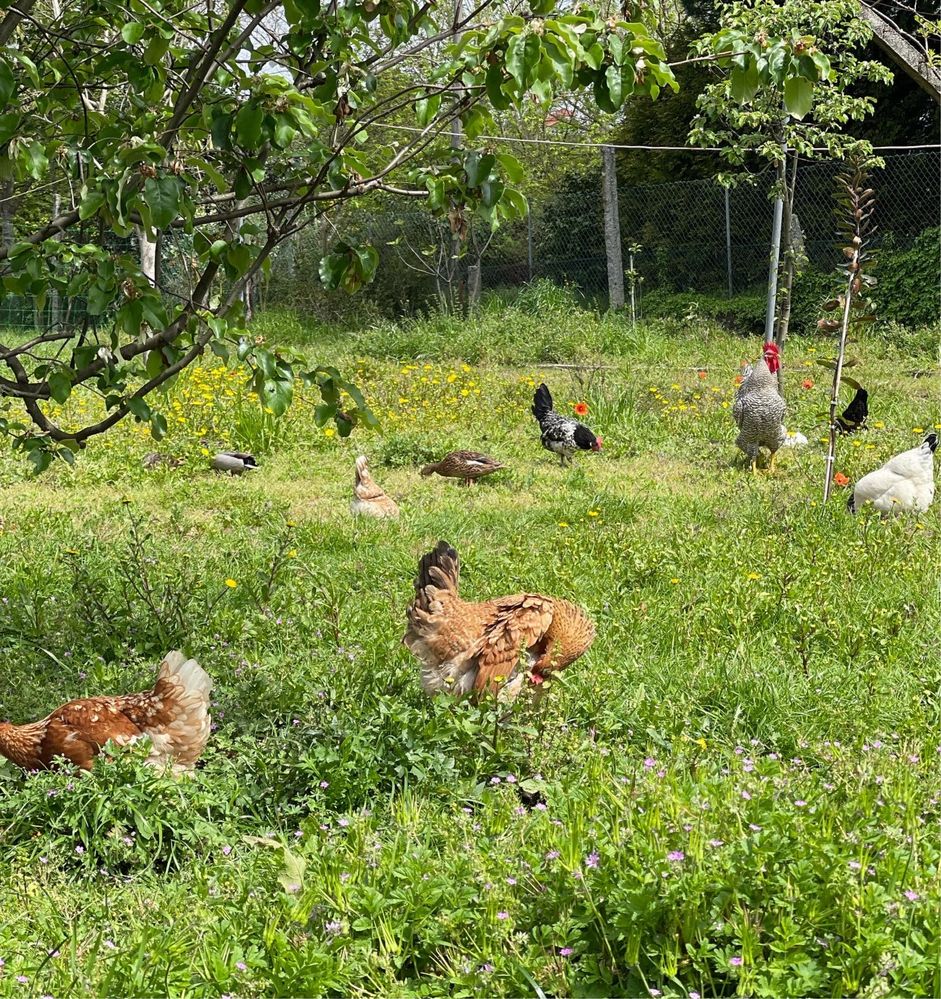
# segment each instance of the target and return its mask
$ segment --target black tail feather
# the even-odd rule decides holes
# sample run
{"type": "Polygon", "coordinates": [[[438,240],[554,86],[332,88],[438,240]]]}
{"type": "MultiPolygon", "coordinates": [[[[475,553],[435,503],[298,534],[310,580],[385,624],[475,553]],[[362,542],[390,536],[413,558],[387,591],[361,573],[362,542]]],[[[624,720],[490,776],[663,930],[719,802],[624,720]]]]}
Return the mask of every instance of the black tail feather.
{"type": "Polygon", "coordinates": [[[937,433],[929,433],[925,438],[924,443],[928,444],[930,451],[934,454],[938,445],[939,437],[937,433]]]}
{"type": "Polygon", "coordinates": [[[536,390],[533,401],[532,413],[538,421],[542,421],[547,414],[553,409],[553,402],[551,394],[545,383],[541,383],[536,390]]]}

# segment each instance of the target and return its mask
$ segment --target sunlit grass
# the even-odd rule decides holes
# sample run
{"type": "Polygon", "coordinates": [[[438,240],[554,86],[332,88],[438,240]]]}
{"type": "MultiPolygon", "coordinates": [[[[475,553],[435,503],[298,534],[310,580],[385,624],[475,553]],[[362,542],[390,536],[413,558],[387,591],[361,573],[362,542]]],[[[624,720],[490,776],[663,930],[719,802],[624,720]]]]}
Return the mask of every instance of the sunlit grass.
{"type": "MultiPolygon", "coordinates": [[[[937,660],[938,505],[920,518],[850,518],[842,489],[825,507],[822,492],[828,342],[796,339],[787,348],[788,427],[807,435],[809,446],[782,454],[776,475],[751,477],[735,453],[730,407],[740,363],[756,346],[713,330],[677,332],[559,310],[541,324],[537,313],[489,314],[465,325],[438,319],[320,339],[303,349],[353,376],[382,423],[345,441],[316,424],[305,393],[282,421],[263,411],[238,372],[211,358],[179,377],[162,404],[171,432],[160,444],[132,422],[35,480],[18,454],[0,450],[0,717],[27,721],[73,696],[141,689],[167,645],[185,646],[216,679],[215,729],[204,766],[189,783],[150,779],[124,759],[92,778],[0,776],[0,994],[465,995],[826,995],[938,993],[939,670],[937,660]],[[598,641],[533,712],[524,704],[499,728],[489,709],[424,700],[401,637],[416,559],[441,537],[458,546],[469,599],[531,589],[580,601],[598,622],[598,641]],[[564,470],[541,446],[529,409],[534,386],[545,379],[563,412],[582,402],[606,446],[564,470]],[[417,475],[420,463],[456,446],[487,451],[510,467],[469,489],[417,475]],[[356,453],[403,508],[399,522],[354,522],[347,513],[356,453]],[[259,454],[260,472],[234,480],[210,472],[209,455],[219,446],[247,446],[259,454]],[[145,470],[140,461],[154,449],[185,459],[181,468],[145,470]],[[523,784],[545,800],[528,809],[515,790],[523,784]],[[588,368],[543,367],[579,358],[588,368]]],[[[853,480],[940,423],[937,378],[874,339],[854,347],[871,401],[871,429],[839,444],[838,468],[853,480]]],[[[99,401],[76,394],[58,416],[77,422],[95,415],[99,401]]]]}

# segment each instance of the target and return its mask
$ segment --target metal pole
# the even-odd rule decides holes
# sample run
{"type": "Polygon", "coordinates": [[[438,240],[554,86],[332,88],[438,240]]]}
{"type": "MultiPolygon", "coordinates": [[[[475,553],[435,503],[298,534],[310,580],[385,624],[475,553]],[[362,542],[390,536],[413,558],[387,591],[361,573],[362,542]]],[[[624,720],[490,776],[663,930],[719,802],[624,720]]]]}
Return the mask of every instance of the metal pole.
{"type": "Polygon", "coordinates": [[[733,295],[732,247],[731,240],[730,211],[730,195],[729,188],[725,186],[724,191],[725,223],[726,245],[726,254],[728,289],[728,296],[730,299],[733,295]]]}
{"type": "Polygon", "coordinates": [[[605,145],[602,150],[602,178],[605,242],[609,299],[609,309],[623,308],[625,303],[624,292],[624,279],[619,218],[615,154],[613,147],[605,145]]]}
{"type": "MultiPolygon", "coordinates": [[[[778,274],[780,261],[781,235],[783,212],[783,192],[779,192],[774,204],[771,249],[769,263],[769,273],[764,343],[770,343],[774,338],[774,331],[776,308],[778,274]]],[[[778,169],[779,184],[784,174],[784,159],[778,169]]],[[[782,150],[786,152],[786,148],[782,142],[782,150]]]]}

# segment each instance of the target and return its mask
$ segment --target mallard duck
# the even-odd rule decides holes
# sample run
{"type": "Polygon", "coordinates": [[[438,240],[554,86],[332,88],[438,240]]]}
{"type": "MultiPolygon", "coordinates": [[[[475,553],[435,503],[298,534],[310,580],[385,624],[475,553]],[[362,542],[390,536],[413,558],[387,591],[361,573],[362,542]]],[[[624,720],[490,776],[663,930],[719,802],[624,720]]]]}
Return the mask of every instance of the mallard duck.
{"type": "Polygon", "coordinates": [[[225,451],[215,454],[210,465],[215,470],[228,473],[232,475],[239,475],[258,468],[258,464],[255,458],[249,453],[225,451]]]}
{"type": "Polygon", "coordinates": [[[373,480],[368,469],[367,457],[359,456],[355,463],[355,473],[354,496],[350,504],[351,512],[355,515],[362,515],[380,518],[394,518],[399,516],[399,509],[397,505],[373,480]]]}
{"type": "Polygon", "coordinates": [[[477,479],[506,467],[505,465],[484,454],[471,451],[461,450],[449,453],[435,463],[425,465],[421,470],[420,475],[427,476],[434,474],[463,480],[463,484],[469,485],[477,479]]]}

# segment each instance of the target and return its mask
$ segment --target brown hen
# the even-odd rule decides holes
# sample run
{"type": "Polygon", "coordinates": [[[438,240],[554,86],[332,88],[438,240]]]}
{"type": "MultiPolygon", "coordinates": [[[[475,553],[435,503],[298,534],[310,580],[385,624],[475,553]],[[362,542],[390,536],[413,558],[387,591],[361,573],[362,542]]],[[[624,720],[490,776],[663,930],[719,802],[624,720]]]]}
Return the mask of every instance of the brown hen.
{"type": "Polygon", "coordinates": [[[434,550],[421,558],[415,586],[416,595],[407,612],[408,626],[403,642],[422,664],[421,685],[427,694],[446,692],[458,694],[500,693],[501,699],[513,699],[519,694],[526,676],[539,685],[552,673],[563,669],[587,652],[595,637],[595,626],[582,609],[568,601],[536,594],[517,594],[474,603],[463,600],[459,595],[460,564],[456,550],[442,540],[434,550]]]}
{"type": "Polygon", "coordinates": [[[209,697],[213,682],[196,661],[174,651],[168,653],[161,665],[155,685],[151,690],[129,695],[97,697],[73,700],[58,708],[41,721],[23,725],[0,722],[0,754],[26,770],[50,769],[54,757],[63,756],[79,767],[89,770],[104,744],[111,740],[119,745],[127,745],[145,737],[150,738],[151,748],[146,762],[159,767],[170,765],[176,770],[192,769],[204,750],[210,732],[209,697]]]}

